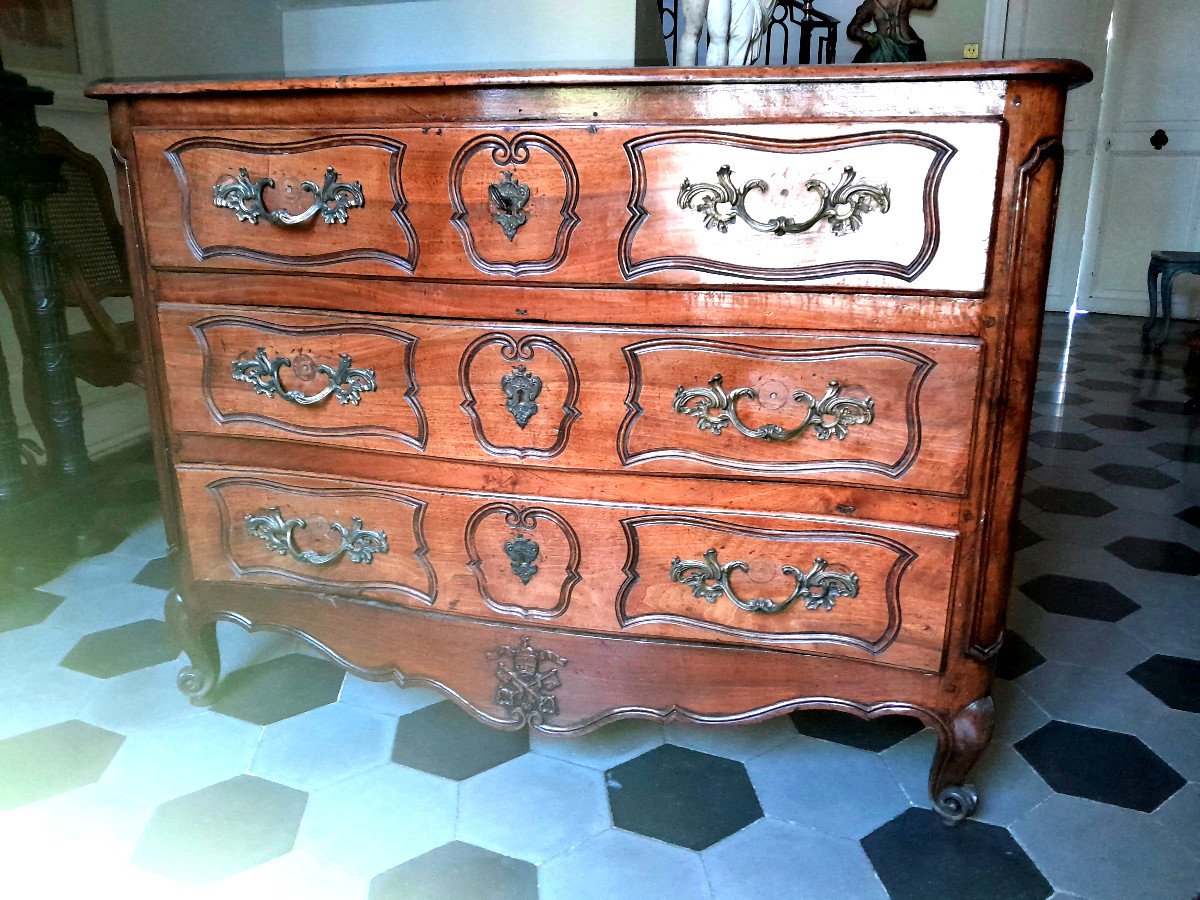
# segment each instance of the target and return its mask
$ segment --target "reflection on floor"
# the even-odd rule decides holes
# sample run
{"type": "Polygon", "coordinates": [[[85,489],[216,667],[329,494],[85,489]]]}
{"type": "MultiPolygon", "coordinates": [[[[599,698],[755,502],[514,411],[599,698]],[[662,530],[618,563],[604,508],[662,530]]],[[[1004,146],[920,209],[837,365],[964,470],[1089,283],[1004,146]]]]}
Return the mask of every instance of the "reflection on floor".
{"type": "Polygon", "coordinates": [[[1183,413],[1182,349],[1143,358],[1136,320],[1054,316],[1046,325],[1009,634],[999,666],[997,736],[975,775],[983,800],[976,820],[950,830],[927,807],[925,779],[934,737],[911,719],[864,722],[838,714],[808,712],[732,731],[624,722],[575,741],[490,731],[429,691],[373,684],[349,677],[289,639],[219,626],[229,678],[212,710],[194,709],[174,688],[178,662],[165,640],[160,607],[169,583],[162,532],[149,503],[153,474],[144,458],[114,460],[104,518],[132,533],[112,550],[65,566],[60,553],[8,572],[0,607],[0,879],[5,896],[245,897],[342,898],[892,897],[897,898],[1194,897],[1200,887],[1200,424],[1183,413]]]}

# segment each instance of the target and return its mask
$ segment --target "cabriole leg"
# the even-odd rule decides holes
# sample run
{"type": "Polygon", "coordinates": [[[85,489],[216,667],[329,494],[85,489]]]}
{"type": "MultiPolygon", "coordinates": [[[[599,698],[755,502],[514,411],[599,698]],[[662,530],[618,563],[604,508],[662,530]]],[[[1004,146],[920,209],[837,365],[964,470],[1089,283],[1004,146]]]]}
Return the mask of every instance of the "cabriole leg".
{"type": "Polygon", "coordinates": [[[934,808],[948,824],[956,824],[974,813],[979,801],[974,787],[965,783],[967,775],[978,760],[990,740],[994,724],[994,703],[989,695],[975,701],[960,711],[949,723],[943,734],[939,736],[938,746],[930,774],[929,789],[934,808]]]}
{"type": "Polygon", "coordinates": [[[165,601],[164,616],[170,638],[175,646],[187,655],[190,664],[181,669],[177,677],[177,686],[195,705],[205,706],[211,703],[211,693],[220,676],[220,661],[215,621],[199,621],[194,611],[189,610],[185,600],[176,592],[172,592],[165,601]]]}

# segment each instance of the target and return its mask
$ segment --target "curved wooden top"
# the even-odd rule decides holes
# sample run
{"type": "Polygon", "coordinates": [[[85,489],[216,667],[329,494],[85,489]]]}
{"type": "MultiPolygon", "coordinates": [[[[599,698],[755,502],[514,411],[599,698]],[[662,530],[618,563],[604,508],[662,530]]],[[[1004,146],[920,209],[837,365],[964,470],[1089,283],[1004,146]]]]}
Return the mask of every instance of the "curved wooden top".
{"type": "Polygon", "coordinates": [[[85,92],[90,97],[147,96],[319,90],[481,88],[574,85],[578,86],[767,83],[785,84],[847,82],[1045,79],[1063,81],[1070,86],[1086,83],[1092,79],[1091,69],[1079,61],[1062,59],[1002,60],[1003,61],[784,67],[739,67],[701,68],[651,67],[616,69],[435,72],[231,80],[97,82],[85,92]]]}

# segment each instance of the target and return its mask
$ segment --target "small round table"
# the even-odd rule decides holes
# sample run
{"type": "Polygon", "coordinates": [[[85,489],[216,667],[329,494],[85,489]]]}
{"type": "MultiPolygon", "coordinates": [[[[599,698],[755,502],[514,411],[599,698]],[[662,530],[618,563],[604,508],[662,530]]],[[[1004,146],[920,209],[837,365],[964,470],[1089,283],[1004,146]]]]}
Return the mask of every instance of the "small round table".
{"type": "Polygon", "coordinates": [[[1179,273],[1200,274],[1200,252],[1174,251],[1153,251],[1147,274],[1150,313],[1150,317],[1143,325],[1143,337],[1155,348],[1161,347],[1167,340],[1171,320],[1173,280],[1179,273]],[[1162,317],[1159,316],[1160,277],[1161,283],[1162,317]]]}

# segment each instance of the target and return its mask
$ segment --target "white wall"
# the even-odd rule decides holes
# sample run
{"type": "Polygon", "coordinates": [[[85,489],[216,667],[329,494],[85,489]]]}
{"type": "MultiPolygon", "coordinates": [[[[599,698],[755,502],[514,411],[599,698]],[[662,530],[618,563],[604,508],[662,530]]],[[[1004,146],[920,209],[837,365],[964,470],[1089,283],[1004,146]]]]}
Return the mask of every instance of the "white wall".
{"type": "Polygon", "coordinates": [[[482,3],[477,0],[405,0],[401,2],[307,6],[283,11],[283,67],[288,75],[335,72],[354,73],[467,69],[613,67],[666,62],[660,34],[652,43],[656,58],[647,60],[637,36],[638,7],[650,8],[646,0],[523,0],[508,0],[504,3],[482,3]]]}
{"type": "Polygon", "coordinates": [[[275,0],[107,0],[107,26],[111,44],[112,75],[117,78],[178,78],[267,74],[276,74],[283,70],[281,7],[275,0]]]}

